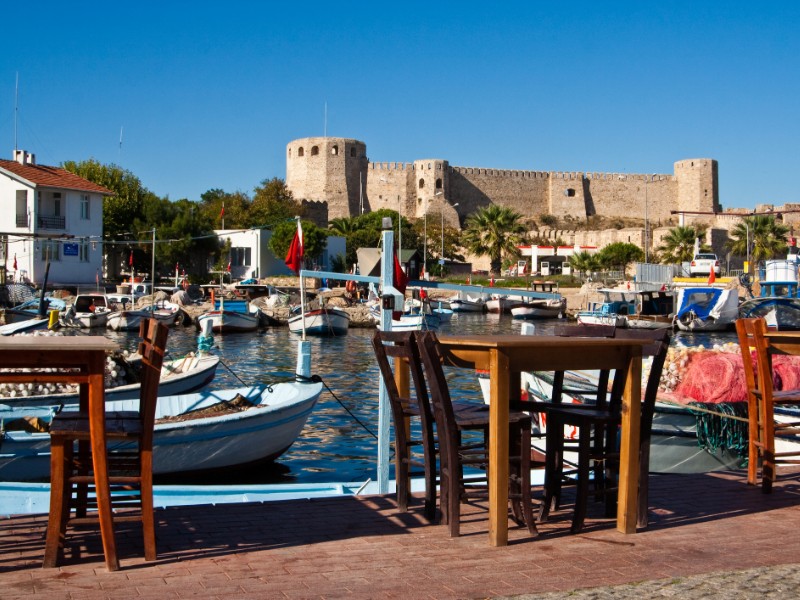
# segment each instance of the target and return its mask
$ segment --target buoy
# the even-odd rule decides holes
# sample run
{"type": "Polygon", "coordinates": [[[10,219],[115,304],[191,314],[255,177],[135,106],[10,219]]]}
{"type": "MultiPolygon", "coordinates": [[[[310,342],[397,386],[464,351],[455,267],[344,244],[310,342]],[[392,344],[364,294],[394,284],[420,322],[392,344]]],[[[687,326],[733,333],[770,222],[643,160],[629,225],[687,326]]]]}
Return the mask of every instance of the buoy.
{"type": "Polygon", "coordinates": [[[59,321],[59,310],[51,310],[49,313],[48,329],[54,329],[58,325],[59,321]]]}

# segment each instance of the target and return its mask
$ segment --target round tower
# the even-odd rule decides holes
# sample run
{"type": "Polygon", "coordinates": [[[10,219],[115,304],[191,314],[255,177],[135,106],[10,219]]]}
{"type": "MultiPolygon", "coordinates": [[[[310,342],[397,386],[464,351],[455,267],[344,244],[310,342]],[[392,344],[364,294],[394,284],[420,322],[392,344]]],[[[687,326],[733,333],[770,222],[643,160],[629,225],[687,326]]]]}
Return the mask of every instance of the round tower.
{"type": "Polygon", "coordinates": [[[721,211],[719,200],[718,173],[718,163],[715,159],[701,158],[699,159],[686,159],[674,163],[674,171],[677,182],[677,210],[709,212],[717,213],[721,211]]]}
{"type": "Polygon", "coordinates": [[[366,184],[367,168],[366,143],[353,139],[329,137],[310,137],[292,141],[287,145],[286,184],[296,200],[322,201],[328,204],[328,219],[347,217],[361,214],[362,204],[366,204],[366,184]]]}

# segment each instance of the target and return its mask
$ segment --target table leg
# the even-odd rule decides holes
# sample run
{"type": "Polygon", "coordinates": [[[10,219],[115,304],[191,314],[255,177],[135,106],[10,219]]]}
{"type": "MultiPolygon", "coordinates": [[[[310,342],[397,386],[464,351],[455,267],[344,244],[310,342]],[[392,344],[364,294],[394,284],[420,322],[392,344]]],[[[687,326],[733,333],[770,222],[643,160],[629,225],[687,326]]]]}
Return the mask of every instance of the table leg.
{"type": "Polygon", "coordinates": [[[508,539],[508,514],[509,440],[509,428],[508,424],[510,385],[511,375],[508,357],[496,349],[492,349],[490,355],[490,377],[489,478],[489,524],[490,546],[506,546],[508,539]]]}
{"type": "Polygon", "coordinates": [[[119,563],[116,550],[108,474],[106,434],[105,426],[104,385],[104,355],[92,358],[89,367],[89,377],[88,390],[90,414],[90,433],[92,448],[93,465],[95,476],[95,488],[101,534],[107,569],[111,571],[119,570],[119,563]]]}
{"type": "Polygon", "coordinates": [[[642,370],[641,349],[637,347],[633,349],[633,354],[630,358],[628,374],[623,395],[620,449],[619,487],[618,496],[617,530],[625,534],[636,533],[637,513],[641,408],[641,374],[642,370]]]}

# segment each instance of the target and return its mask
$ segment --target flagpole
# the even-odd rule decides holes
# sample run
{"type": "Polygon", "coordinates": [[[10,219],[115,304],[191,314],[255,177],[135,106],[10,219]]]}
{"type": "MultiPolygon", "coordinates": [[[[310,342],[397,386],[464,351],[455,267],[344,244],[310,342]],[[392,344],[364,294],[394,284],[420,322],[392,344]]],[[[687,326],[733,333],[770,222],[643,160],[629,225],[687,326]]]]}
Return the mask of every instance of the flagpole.
{"type": "MultiPolygon", "coordinates": [[[[306,341],[306,310],[304,277],[302,275],[302,264],[299,272],[300,278],[301,304],[302,326],[302,341],[306,341]]],[[[300,216],[296,217],[298,232],[300,232],[300,216]]],[[[301,244],[303,241],[301,238],[301,244]]]]}

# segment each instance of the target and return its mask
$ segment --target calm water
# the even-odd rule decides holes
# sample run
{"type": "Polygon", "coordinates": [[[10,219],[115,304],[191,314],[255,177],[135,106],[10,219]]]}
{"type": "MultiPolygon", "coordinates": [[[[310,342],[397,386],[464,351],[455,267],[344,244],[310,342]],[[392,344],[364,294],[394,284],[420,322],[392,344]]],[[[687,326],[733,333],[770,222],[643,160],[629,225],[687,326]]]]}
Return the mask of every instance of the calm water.
{"type": "MultiPolygon", "coordinates": [[[[312,373],[319,375],[335,396],[325,390],[301,435],[287,453],[280,457],[273,467],[231,473],[222,478],[172,477],[168,482],[207,483],[312,483],[375,480],[376,439],[352,418],[341,405],[345,406],[371,431],[377,433],[378,371],[370,343],[373,329],[350,329],[348,335],[336,338],[309,337],[312,349],[312,373]]],[[[298,337],[283,327],[256,333],[215,335],[215,352],[223,361],[211,386],[219,388],[291,380],[295,369],[298,337]]],[[[442,327],[441,333],[520,333],[521,323],[508,316],[468,314],[454,314],[451,322],[442,327]]],[[[168,346],[171,356],[178,357],[196,348],[196,331],[192,328],[176,328],[171,331],[168,346]]],[[[453,369],[450,375],[452,390],[460,397],[471,396],[479,400],[480,394],[476,377],[467,370],[453,369]]],[[[735,339],[734,334],[700,335],[676,334],[673,344],[708,345],[735,339]]],[[[137,342],[135,334],[106,332],[107,336],[118,341],[122,347],[134,350],[137,342]]],[[[558,320],[535,321],[537,335],[551,333],[558,320]]]]}

